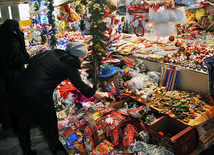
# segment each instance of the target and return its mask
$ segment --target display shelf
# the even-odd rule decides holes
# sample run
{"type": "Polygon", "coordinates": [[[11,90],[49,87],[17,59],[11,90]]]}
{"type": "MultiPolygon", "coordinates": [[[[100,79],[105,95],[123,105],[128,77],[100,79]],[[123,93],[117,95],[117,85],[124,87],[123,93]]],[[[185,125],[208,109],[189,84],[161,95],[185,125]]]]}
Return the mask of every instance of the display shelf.
{"type": "MultiPolygon", "coordinates": [[[[180,73],[178,79],[177,88],[175,89],[181,90],[198,92],[200,91],[203,93],[208,93],[209,90],[208,85],[208,73],[203,71],[199,71],[190,69],[176,65],[172,65],[175,66],[180,70],[180,73]]],[[[154,62],[147,60],[143,59],[143,62],[149,71],[156,71],[160,72],[161,71],[161,67],[163,67],[170,64],[155,62],[154,62]]]]}

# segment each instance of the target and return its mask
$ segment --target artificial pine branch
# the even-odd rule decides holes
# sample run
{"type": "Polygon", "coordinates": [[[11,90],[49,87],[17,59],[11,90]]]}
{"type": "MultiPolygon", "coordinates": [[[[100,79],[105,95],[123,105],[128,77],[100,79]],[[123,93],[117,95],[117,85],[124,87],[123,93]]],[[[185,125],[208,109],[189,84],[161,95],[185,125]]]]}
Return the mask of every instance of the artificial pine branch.
{"type": "Polygon", "coordinates": [[[102,20],[103,16],[106,12],[105,10],[106,2],[105,0],[92,0],[90,5],[89,6],[89,13],[91,14],[89,22],[91,23],[90,34],[91,36],[92,34],[92,39],[90,40],[93,44],[89,47],[92,51],[90,57],[93,61],[97,61],[99,62],[101,61],[103,56],[106,56],[107,50],[107,45],[103,43],[103,40],[105,40],[104,32],[105,32],[107,28],[105,24],[102,20]]]}

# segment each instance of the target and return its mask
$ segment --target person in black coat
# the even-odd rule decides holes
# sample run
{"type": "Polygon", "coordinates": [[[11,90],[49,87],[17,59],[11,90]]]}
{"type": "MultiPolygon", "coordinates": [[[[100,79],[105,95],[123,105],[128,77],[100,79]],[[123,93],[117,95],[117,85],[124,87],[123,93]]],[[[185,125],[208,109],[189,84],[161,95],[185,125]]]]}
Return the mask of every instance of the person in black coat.
{"type": "Polygon", "coordinates": [[[100,99],[105,96],[100,92],[96,92],[96,88],[94,85],[93,89],[83,82],[80,76],[79,71],[81,63],[86,55],[88,51],[86,46],[84,43],[75,42],[71,43],[66,44],[67,47],[65,51],[57,49],[53,50],[49,50],[43,53],[41,53],[32,57],[32,63],[30,63],[28,68],[15,80],[13,89],[11,89],[10,94],[10,106],[13,112],[17,114],[19,119],[18,122],[18,136],[20,144],[25,154],[35,154],[35,151],[31,149],[30,132],[30,126],[31,122],[34,122],[41,126],[43,130],[46,134],[49,145],[53,153],[56,154],[57,150],[61,144],[58,139],[59,138],[57,124],[57,118],[55,109],[53,101],[53,92],[54,90],[60,82],[68,78],[71,82],[84,96],[89,98],[93,96],[100,99]]]}
{"type": "Polygon", "coordinates": [[[19,27],[19,23],[16,20],[8,19],[0,26],[0,118],[2,125],[3,129],[10,129],[12,126],[15,131],[15,125],[14,125],[16,121],[14,115],[12,115],[8,107],[6,95],[13,80],[14,81],[24,69],[24,64],[27,64],[29,61],[29,55],[27,51],[26,50],[25,44],[24,33],[20,31],[19,27]]]}

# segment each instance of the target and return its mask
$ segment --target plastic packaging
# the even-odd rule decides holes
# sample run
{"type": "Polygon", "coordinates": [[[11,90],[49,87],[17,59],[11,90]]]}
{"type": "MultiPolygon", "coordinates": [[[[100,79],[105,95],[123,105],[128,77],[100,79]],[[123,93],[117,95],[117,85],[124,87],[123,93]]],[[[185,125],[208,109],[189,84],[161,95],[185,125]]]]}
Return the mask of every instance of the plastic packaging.
{"type": "Polygon", "coordinates": [[[169,17],[169,21],[172,22],[177,22],[177,17],[175,11],[171,9],[168,9],[169,17]]]}
{"type": "Polygon", "coordinates": [[[149,8],[149,21],[151,22],[155,22],[155,10],[151,8],[149,8]]]}
{"type": "Polygon", "coordinates": [[[184,7],[179,7],[174,10],[174,11],[176,15],[177,19],[177,23],[178,22],[182,23],[187,21],[187,18],[185,12],[184,7]]]}
{"type": "Polygon", "coordinates": [[[147,73],[155,82],[158,82],[160,79],[160,73],[159,72],[151,71],[147,73]]]}
{"type": "Polygon", "coordinates": [[[175,23],[171,22],[168,22],[164,23],[154,23],[154,31],[157,36],[167,36],[176,35],[177,33],[176,27],[175,23]]]}
{"type": "Polygon", "coordinates": [[[170,18],[169,13],[169,11],[168,10],[164,8],[164,6],[160,7],[155,13],[155,19],[154,19],[156,23],[161,23],[168,22],[170,18]]]}

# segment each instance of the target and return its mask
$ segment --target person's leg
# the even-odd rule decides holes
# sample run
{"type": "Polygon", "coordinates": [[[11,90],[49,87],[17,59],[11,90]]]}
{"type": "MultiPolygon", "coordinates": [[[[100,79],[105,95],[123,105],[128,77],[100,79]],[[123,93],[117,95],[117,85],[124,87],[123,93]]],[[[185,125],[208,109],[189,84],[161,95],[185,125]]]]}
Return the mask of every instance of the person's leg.
{"type": "Polygon", "coordinates": [[[59,140],[58,130],[57,121],[56,112],[54,111],[52,111],[54,112],[49,112],[49,116],[51,116],[51,113],[52,113],[52,117],[49,118],[51,119],[48,119],[48,122],[41,124],[41,127],[45,137],[46,137],[47,140],[50,148],[53,154],[55,155],[57,154],[57,150],[62,150],[64,149],[60,141],[59,140]]]}
{"type": "Polygon", "coordinates": [[[32,150],[31,147],[30,132],[30,127],[31,123],[27,120],[19,116],[18,117],[18,137],[20,145],[23,151],[23,154],[26,155],[36,155],[37,151],[36,153],[36,150],[32,150]]]}
{"type": "Polygon", "coordinates": [[[6,101],[7,97],[6,99],[6,82],[4,77],[0,77],[0,121],[2,124],[2,126],[4,130],[8,130],[8,129],[12,128],[11,116],[10,113],[9,108],[5,101],[6,101]]]}

